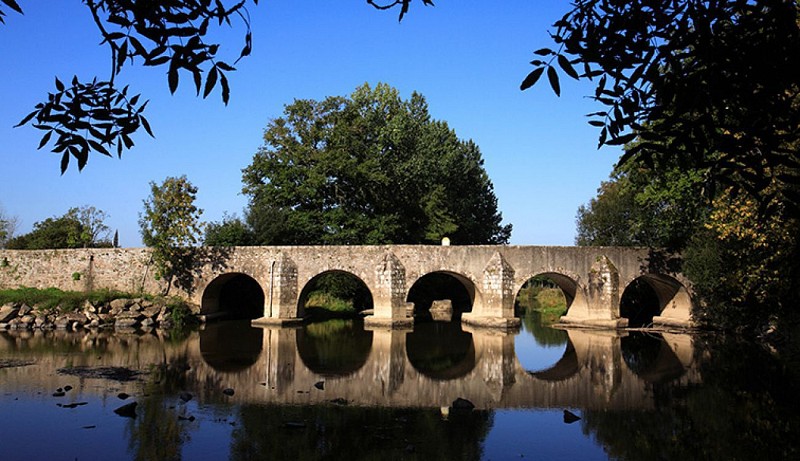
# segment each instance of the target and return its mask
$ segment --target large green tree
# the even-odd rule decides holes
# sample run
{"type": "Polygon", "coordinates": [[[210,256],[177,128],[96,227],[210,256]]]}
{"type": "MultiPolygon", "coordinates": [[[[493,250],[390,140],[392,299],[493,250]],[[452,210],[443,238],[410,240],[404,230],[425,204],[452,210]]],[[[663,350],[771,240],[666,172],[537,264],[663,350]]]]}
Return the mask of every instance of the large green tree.
{"type": "Polygon", "coordinates": [[[185,176],[166,178],[161,185],[150,182],[151,194],[144,202],[144,212],[140,214],[139,223],[143,242],[152,249],[152,258],[156,268],[156,276],[166,280],[165,294],[173,284],[186,291],[191,292],[195,273],[200,263],[195,246],[198,242],[203,228],[198,219],[204,211],[196,207],[195,202],[197,190],[185,176]]]}
{"type": "Polygon", "coordinates": [[[402,100],[397,90],[385,84],[378,84],[373,88],[364,83],[348,97],[329,97],[321,101],[297,100],[285,107],[284,115],[271,121],[264,133],[264,143],[243,173],[243,192],[250,197],[247,219],[253,230],[256,244],[362,244],[439,242],[445,235],[457,244],[507,243],[512,226],[502,224],[496,198],[477,145],[471,141],[461,141],[445,122],[431,119],[424,97],[416,92],[407,100],[402,100]]]}
{"type": "Polygon", "coordinates": [[[6,246],[10,249],[45,249],[111,247],[108,229],[104,222],[107,217],[106,213],[91,206],[71,207],[63,216],[53,217],[35,223],[31,232],[14,237],[6,242],[6,246]]]}

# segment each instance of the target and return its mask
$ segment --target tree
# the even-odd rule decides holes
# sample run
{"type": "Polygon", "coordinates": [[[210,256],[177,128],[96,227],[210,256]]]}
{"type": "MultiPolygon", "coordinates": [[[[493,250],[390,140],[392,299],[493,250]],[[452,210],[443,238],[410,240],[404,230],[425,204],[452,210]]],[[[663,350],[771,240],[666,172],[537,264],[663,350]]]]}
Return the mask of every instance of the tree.
{"type": "Polygon", "coordinates": [[[415,92],[409,100],[402,100],[397,90],[385,84],[378,84],[374,89],[365,83],[348,97],[329,97],[321,101],[297,100],[285,107],[284,116],[271,121],[264,133],[264,144],[254,156],[252,164],[243,170],[243,192],[251,197],[247,218],[254,231],[256,244],[340,244],[437,243],[446,235],[459,244],[506,243],[510,237],[511,225],[502,226],[492,185],[485,170],[479,149],[472,141],[461,141],[445,122],[431,120],[424,97],[415,92]]]}
{"type": "Polygon", "coordinates": [[[13,249],[47,249],[70,248],[87,248],[108,247],[112,245],[108,238],[108,227],[103,223],[107,216],[103,211],[91,206],[71,207],[63,216],[48,218],[42,221],[34,223],[32,231],[8,240],[7,247],[13,249]]]}
{"type": "MultiPolygon", "coordinates": [[[[52,152],[61,153],[61,172],[65,173],[71,157],[76,159],[79,171],[86,165],[90,152],[111,156],[113,151],[119,157],[123,151],[135,146],[131,136],[142,127],[153,137],[152,130],[143,114],[148,101],[140,102],[140,94],[129,94],[127,85],[118,85],[117,78],[126,65],[140,62],[145,66],[167,66],[167,78],[170,91],[174,93],[178,87],[180,71],[186,71],[191,75],[198,95],[208,96],[219,83],[223,102],[227,104],[230,92],[226,73],[236,69],[219,57],[220,44],[206,41],[213,25],[231,24],[233,18],[245,25],[244,45],[236,61],[250,54],[252,43],[247,0],[174,0],[151,2],[128,0],[83,0],[110,55],[111,72],[107,79],[80,82],[75,76],[66,84],[56,76],[55,83],[56,91],[48,95],[46,102],[39,103],[17,126],[31,123],[34,128],[44,131],[38,148],[44,147],[55,136],[52,152]]],[[[21,14],[23,10],[15,0],[3,0],[0,4],[0,23],[5,23],[3,5],[21,14]]],[[[251,0],[257,6],[258,0],[251,0]]]]}
{"type": "Polygon", "coordinates": [[[555,32],[551,34],[557,49],[543,48],[535,51],[534,69],[520,85],[523,90],[533,86],[545,72],[555,94],[561,94],[557,68],[574,79],[586,78],[597,82],[593,97],[604,109],[589,115],[593,118],[589,123],[600,128],[599,144],[623,145],[637,138],[641,141],[621,157],[621,165],[641,153],[651,164],[659,158],[678,156],[683,168],[704,169],[711,187],[719,183],[735,192],[746,191],[764,207],[775,197],[796,209],[800,206],[800,164],[795,143],[800,136],[800,68],[795,57],[800,56],[800,5],[794,0],[728,0],[711,2],[688,0],[655,2],[642,0],[590,0],[574,3],[571,11],[554,23],[555,32]]]}
{"type": "Polygon", "coordinates": [[[251,245],[253,239],[252,232],[245,222],[236,216],[224,215],[221,222],[214,222],[208,223],[205,227],[204,245],[218,247],[223,246],[251,245]]]}
{"type": "Polygon", "coordinates": [[[173,284],[186,291],[191,292],[195,272],[198,268],[199,261],[194,246],[198,243],[202,228],[198,220],[203,211],[195,206],[197,188],[192,185],[185,176],[166,178],[161,185],[151,182],[151,194],[144,202],[144,212],[139,215],[139,223],[143,242],[152,249],[152,259],[156,268],[156,276],[166,281],[165,295],[173,284]]]}
{"type": "Polygon", "coordinates": [[[17,218],[12,216],[8,216],[0,205],[0,248],[5,247],[6,243],[12,238],[16,229],[17,223],[17,218]]]}

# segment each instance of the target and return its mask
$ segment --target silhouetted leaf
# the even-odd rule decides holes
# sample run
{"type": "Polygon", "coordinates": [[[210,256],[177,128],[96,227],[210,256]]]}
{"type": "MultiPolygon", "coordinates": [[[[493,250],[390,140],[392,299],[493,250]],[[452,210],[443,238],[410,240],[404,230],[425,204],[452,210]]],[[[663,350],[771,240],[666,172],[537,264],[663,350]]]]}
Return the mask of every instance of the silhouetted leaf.
{"type": "Polygon", "coordinates": [[[2,0],[4,4],[5,4],[15,11],[20,14],[24,13],[15,0],[2,0]]]}
{"type": "Polygon", "coordinates": [[[579,79],[579,75],[575,70],[572,65],[566,57],[566,56],[559,54],[557,58],[559,65],[565,73],[574,79],[579,79]]]}
{"type": "Polygon", "coordinates": [[[557,96],[560,96],[560,85],[558,76],[556,71],[554,67],[551,66],[547,68],[547,74],[550,85],[552,89],[557,96]]]}
{"type": "Polygon", "coordinates": [[[206,79],[204,91],[203,96],[204,98],[208,96],[212,91],[217,79],[217,67],[212,67],[206,79]]]}
{"type": "Polygon", "coordinates": [[[544,67],[539,67],[528,74],[521,84],[520,87],[521,90],[525,90],[529,88],[535,84],[539,79],[544,71],[544,67]]]}
{"type": "Polygon", "coordinates": [[[48,143],[50,139],[53,132],[54,131],[48,131],[43,136],[36,150],[40,149],[48,143]]]}

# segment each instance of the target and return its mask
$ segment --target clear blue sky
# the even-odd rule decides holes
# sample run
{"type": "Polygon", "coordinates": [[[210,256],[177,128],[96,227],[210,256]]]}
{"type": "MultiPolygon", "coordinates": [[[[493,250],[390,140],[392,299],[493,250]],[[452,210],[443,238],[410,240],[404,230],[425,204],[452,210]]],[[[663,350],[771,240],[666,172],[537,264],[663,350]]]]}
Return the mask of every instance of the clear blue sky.
{"type": "MultiPolygon", "coordinates": [[[[215,91],[206,101],[196,96],[189,75],[183,75],[176,95],[169,95],[165,68],[127,67],[118,79],[150,101],[146,115],[155,132],[155,140],[140,132],[135,137],[136,146],[120,159],[93,155],[83,172],[78,172],[74,160],[67,174],[60,175],[59,155],[36,149],[41,134],[30,126],[12,127],[54,88],[53,77],[68,81],[75,74],[86,81],[95,75],[106,78],[110,67],[107,48],[98,46],[100,39],[88,12],[79,0],[47,1],[20,0],[25,16],[10,12],[0,30],[0,92],[0,208],[20,221],[17,233],[28,232],[36,221],[62,214],[72,206],[92,205],[106,212],[111,230],[118,229],[122,246],[141,246],[137,220],[152,181],[185,174],[199,188],[198,199],[205,221],[220,220],[224,212],[241,214],[247,199],[241,195],[241,169],[249,164],[260,143],[267,121],[281,115],[284,106],[296,98],[321,99],[329,95],[347,95],[362,83],[386,82],[398,88],[405,99],[415,90],[426,96],[433,117],[447,121],[461,139],[472,139],[480,146],[505,222],[513,223],[512,244],[573,245],[577,207],[591,199],[619,156],[618,148],[596,149],[597,131],[586,124],[585,114],[598,109],[586,97],[593,88],[586,83],[562,82],[562,95],[558,99],[544,82],[523,93],[518,89],[536,49],[550,45],[548,29],[569,7],[563,0],[436,0],[436,7],[425,7],[417,0],[401,24],[397,20],[398,10],[379,12],[362,1],[282,0],[263,1],[250,9],[254,39],[253,56],[241,61],[230,77],[232,99],[226,108],[215,91]]],[[[219,32],[224,45],[221,53],[233,60],[242,46],[243,28],[219,32]]]]}

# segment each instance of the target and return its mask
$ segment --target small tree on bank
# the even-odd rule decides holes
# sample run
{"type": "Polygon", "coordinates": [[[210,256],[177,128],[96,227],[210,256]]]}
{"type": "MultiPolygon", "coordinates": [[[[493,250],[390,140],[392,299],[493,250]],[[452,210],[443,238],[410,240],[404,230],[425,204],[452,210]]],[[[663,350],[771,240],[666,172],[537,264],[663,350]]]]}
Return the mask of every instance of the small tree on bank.
{"type": "Polygon", "coordinates": [[[156,276],[164,279],[166,283],[164,294],[168,293],[173,284],[187,292],[191,292],[195,272],[197,268],[196,247],[202,228],[199,219],[203,211],[195,206],[197,188],[192,185],[185,176],[166,178],[161,185],[151,182],[151,195],[144,202],[144,211],[140,216],[139,223],[143,242],[152,249],[152,260],[156,268],[156,276]]]}

